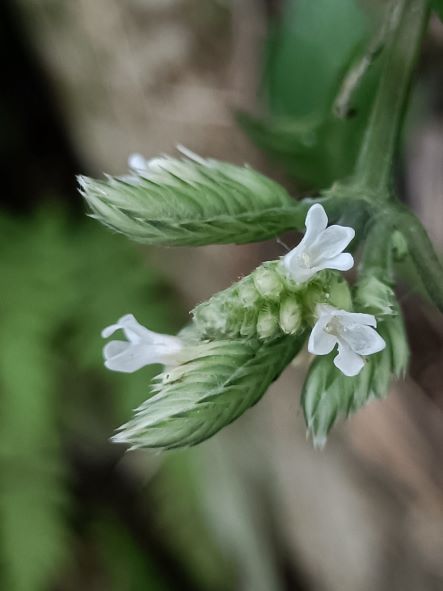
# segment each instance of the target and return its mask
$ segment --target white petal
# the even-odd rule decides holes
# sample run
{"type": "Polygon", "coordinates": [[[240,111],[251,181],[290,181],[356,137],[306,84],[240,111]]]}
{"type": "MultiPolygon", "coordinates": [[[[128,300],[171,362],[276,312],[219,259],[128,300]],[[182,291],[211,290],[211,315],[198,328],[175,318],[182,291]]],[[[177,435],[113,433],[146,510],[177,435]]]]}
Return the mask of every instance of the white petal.
{"type": "Polygon", "coordinates": [[[362,313],[348,312],[348,311],[336,309],[334,313],[339,318],[343,325],[348,325],[361,324],[369,326],[376,327],[377,325],[377,321],[374,315],[362,313]]]}
{"type": "Polygon", "coordinates": [[[107,327],[102,331],[101,336],[106,339],[116,331],[120,329],[124,331],[126,338],[132,342],[137,343],[143,340],[148,342],[152,342],[152,336],[156,334],[142,326],[138,322],[132,314],[127,314],[122,317],[114,324],[107,327]]]}
{"type": "Polygon", "coordinates": [[[120,324],[114,324],[104,328],[101,333],[101,335],[103,338],[107,338],[111,336],[113,333],[121,328],[120,324]]]}
{"type": "Polygon", "coordinates": [[[334,359],[334,365],[345,375],[349,377],[355,376],[361,371],[364,366],[364,360],[360,356],[355,353],[347,346],[343,343],[339,343],[338,354],[334,359]]]}
{"type": "Polygon", "coordinates": [[[317,237],[320,233],[326,229],[328,221],[327,215],[322,205],[317,203],[312,206],[308,211],[305,222],[306,230],[305,237],[307,241],[311,241],[313,238],[317,237]]]}
{"type": "Polygon", "coordinates": [[[337,342],[337,338],[334,336],[324,331],[324,327],[327,321],[323,323],[323,319],[319,319],[315,324],[310,335],[308,343],[308,350],[311,354],[320,355],[325,355],[330,353],[333,349],[337,342]]]}
{"type": "Polygon", "coordinates": [[[317,273],[318,269],[314,269],[306,265],[300,255],[304,249],[301,244],[300,245],[288,253],[282,260],[284,266],[289,276],[297,283],[304,283],[317,273]]]}
{"type": "Polygon", "coordinates": [[[384,349],[386,345],[384,340],[373,328],[361,324],[344,330],[343,337],[354,352],[360,355],[368,355],[376,353],[384,349]]]}
{"type": "Polygon", "coordinates": [[[319,234],[315,241],[310,248],[310,253],[313,258],[331,258],[340,254],[349,244],[355,235],[355,229],[338,225],[334,225],[327,228],[319,234]]]}
{"type": "Polygon", "coordinates": [[[127,344],[124,350],[117,354],[111,357],[106,357],[113,349],[106,348],[112,343],[110,343],[104,348],[105,359],[105,366],[111,370],[127,373],[131,373],[149,364],[161,362],[149,346],[127,344]]]}
{"type": "Polygon", "coordinates": [[[325,260],[322,268],[334,269],[342,271],[346,271],[352,268],[354,264],[353,256],[349,253],[342,253],[335,257],[325,260]]]}
{"type": "Polygon", "coordinates": [[[103,353],[105,360],[114,357],[119,354],[126,350],[131,344],[127,342],[121,341],[111,341],[105,345],[103,349],[103,353]]]}
{"type": "Polygon", "coordinates": [[[142,341],[145,343],[152,343],[157,333],[151,331],[140,324],[135,318],[133,314],[128,314],[118,319],[118,324],[123,331],[127,339],[132,343],[137,344],[142,341]]]}
{"type": "Polygon", "coordinates": [[[128,165],[131,170],[138,171],[145,171],[147,167],[147,162],[145,158],[140,154],[138,153],[134,153],[129,156],[128,161],[128,165]]]}

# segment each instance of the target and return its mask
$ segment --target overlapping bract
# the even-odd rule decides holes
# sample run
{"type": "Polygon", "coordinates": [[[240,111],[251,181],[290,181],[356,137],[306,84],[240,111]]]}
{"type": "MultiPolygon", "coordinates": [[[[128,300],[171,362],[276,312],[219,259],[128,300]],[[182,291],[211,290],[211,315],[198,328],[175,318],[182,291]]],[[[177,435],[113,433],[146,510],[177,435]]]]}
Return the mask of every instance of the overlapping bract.
{"type": "Polygon", "coordinates": [[[90,207],[93,217],[112,229],[140,242],[168,246],[234,243],[246,243],[270,238],[283,231],[303,226],[304,218],[310,203],[294,202],[282,186],[245,165],[241,167],[211,159],[205,160],[198,157],[179,159],[164,157],[146,162],[146,168],[136,167],[127,176],[117,177],[108,176],[102,181],[83,176],[79,178],[80,191],[90,207]]]}
{"type": "Polygon", "coordinates": [[[133,448],[144,447],[168,449],[193,445],[202,442],[231,422],[260,399],[271,384],[299,351],[305,339],[304,334],[297,338],[286,336],[267,344],[253,339],[214,341],[196,345],[192,358],[187,362],[159,375],[154,388],[155,394],[137,409],[134,418],[120,429],[113,441],[129,444],[133,448]]]}

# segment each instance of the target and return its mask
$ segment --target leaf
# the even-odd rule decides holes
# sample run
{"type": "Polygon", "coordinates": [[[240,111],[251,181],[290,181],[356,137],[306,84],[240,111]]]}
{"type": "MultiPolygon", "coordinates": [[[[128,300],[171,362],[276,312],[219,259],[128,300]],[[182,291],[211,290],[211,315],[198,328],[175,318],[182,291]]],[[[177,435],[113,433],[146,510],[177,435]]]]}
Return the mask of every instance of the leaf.
{"type": "Polygon", "coordinates": [[[379,9],[372,6],[364,13],[356,0],[338,0],[334,2],[327,0],[289,0],[283,4],[281,17],[275,22],[268,39],[266,50],[267,56],[263,77],[264,117],[260,120],[244,114],[239,115],[239,122],[254,142],[282,164],[289,175],[311,189],[325,188],[338,179],[351,173],[363,131],[366,124],[379,74],[379,64],[375,64],[360,81],[352,96],[351,116],[345,119],[338,118],[332,109],[347,71],[353,69],[367,51],[366,44],[373,28],[376,32],[380,25],[379,9]]]}
{"type": "Polygon", "coordinates": [[[120,430],[113,440],[131,444],[132,448],[163,448],[168,449],[193,445],[202,442],[233,421],[261,398],[268,388],[302,347],[305,335],[298,337],[284,337],[267,344],[260,344],[254,340],[214,341],[198,345],[192,358],[186,363],[160,375],[154,389],[156,393],[137,409],[134,418],[120,430]]]}
{"type": "Polygon", "coordinates": [[[178,159],[166,157],[147,162],[144,169],[138,169],[125,177],[108,177],[104,180],[96,180],[85,177],[79,177],[80,190],[92,211],[92,216],[111,228],[137,241],[151,244],[175,246],[233,243],[244,243],[267,239],[287,229],[303,227],[307,205],[295,203],[280,185],[246,166],[240,167],[214,160],[208,160],[192,155],[188,158],[178,159]]]}
{"type": "Polygon", "coordinates": [[[316,447],[324,447],[329,432],[337,420],[356,412],[372,399],[386,397],[392,378],[402,378],[406,371],[409,355],[409,350],[400,311],[398,315],[390,318],[379,324],[378,331],[385,340],[386,348],[382,351],[367,358],[365,366],[358,376],[348,377],[341,373],[333,364],[333,360],[337,353],[333,351],[330,355],[316,357],[309,369],[302,392],[301,401],[307,426],[316,447]]]}

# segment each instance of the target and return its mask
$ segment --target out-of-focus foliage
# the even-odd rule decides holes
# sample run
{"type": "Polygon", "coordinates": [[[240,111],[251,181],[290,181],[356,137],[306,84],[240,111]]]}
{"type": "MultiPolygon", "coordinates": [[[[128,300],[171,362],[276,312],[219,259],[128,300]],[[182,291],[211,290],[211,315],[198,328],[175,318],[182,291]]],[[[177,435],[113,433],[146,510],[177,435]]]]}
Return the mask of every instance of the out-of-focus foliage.
{"type": "MultiPolygon", "coordinates": [[[[0,300],[0,464],[2,475],[0,494],[0,588],[21,591],[47,590],[65,567],[72,567],[74,534],[69,525],[76,508],[69,490],[71,476],[70,455],[73,449],[87,457],[109,456],[108,439],[115,425],[128,418],[132,408],[146,398],[147,386],[156,368],[149,369],[124,377],[107,372],[102,366],[100,329],[131,309],[143,323],[159,331],[175,331],[179,315],[172,294],[157,274],[145,266],[139,253],[123,239],[102,230],[88,220],[74,227],[57,211],[42,209],[36,218],[29,220],[9,218],[3,215],[0,219],[0,237],[2,293],[0,300]]],[[[161,580],[154,585],[155,571],[149,568],[145,557],[130,550],[135,542],[125,543],[130,534],[121,531],[124,527],[98,515],[97,539],[115,589],[166,589],[161,580]],[[137,577],[125,574],[136,570],[137,577]]]]}
{"type": "Polygon", "coordinates": [[[433,0],[432,4],[434,9],[438,14],[443,21],[443,0],[433,0]]]}
{"type": "Polygon", "coordinates": [[[257,144],[282,163],[289,174],[307,186],[318,189],[326,186],[338,178],[342,178],[351,172],[363,130],[369,114],[369,110],[374,94],[378,68],[376,63],[369,69],[353,96],[347,117],[339,118],[334,111],[334,104],[348,69],[362,57],[371,36],[376,15],[363,12],[360,3],[355,0],[315,0],[289,0],[283,4],[282,13],[274,23],[268,38],[262,92],[266,113],[262,119],[243,113],[239,114],[239,122],[257,144]]]}

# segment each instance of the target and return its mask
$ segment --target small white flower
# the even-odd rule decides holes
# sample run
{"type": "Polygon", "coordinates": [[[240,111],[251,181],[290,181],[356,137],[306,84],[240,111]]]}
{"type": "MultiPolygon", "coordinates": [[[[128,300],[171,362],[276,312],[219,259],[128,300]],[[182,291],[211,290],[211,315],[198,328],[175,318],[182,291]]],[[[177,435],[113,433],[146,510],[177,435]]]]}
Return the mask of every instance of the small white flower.
{"type": "Polygon", "coordinates": [[[317,321],[312,330],[308,344],[309,352],[316,355],[328,355],[338,344],[338,354],[333,361],[335,365],[345,376],[356,376],[364,366],[363,356],[374,354],[384,349],[386,344],[384,340],[375,330],[377,323],[376,319],[373,315],[360,313],[353,313],[337,309],[331,306],[323,304],[317,304],[317,321]]]}
{"type": "Polygon", "coordinates": [[[106,367],[111,370],[130,373],[150,364],[160,363],[167,366],[174,366],[180,362],[180,354],[183,348],[183,342],[177,337],[156,333],[140,325],[132,314],[128,314],[119,319],[117,323],[107,327],[101,332],[102,338],[107,338],[121,328],[128,341],[113,340],[106,344],[103,350],[106,367]]]}
{"type": "Polygon", "coordinates": [[[328,219],[324,208],[319,204],[314,204],[308,211],[305,222],[306,232],[300,244],[283,257],[283,264],[287,271],[288,275],[298,283],[306,282],[319,271],[325,269],[335,269],[343,271],[349,270],[353,266],[354,262],[352,255],[343,251],[355,236],[354,228],[335,225],[327,227],[328,219]]]}

